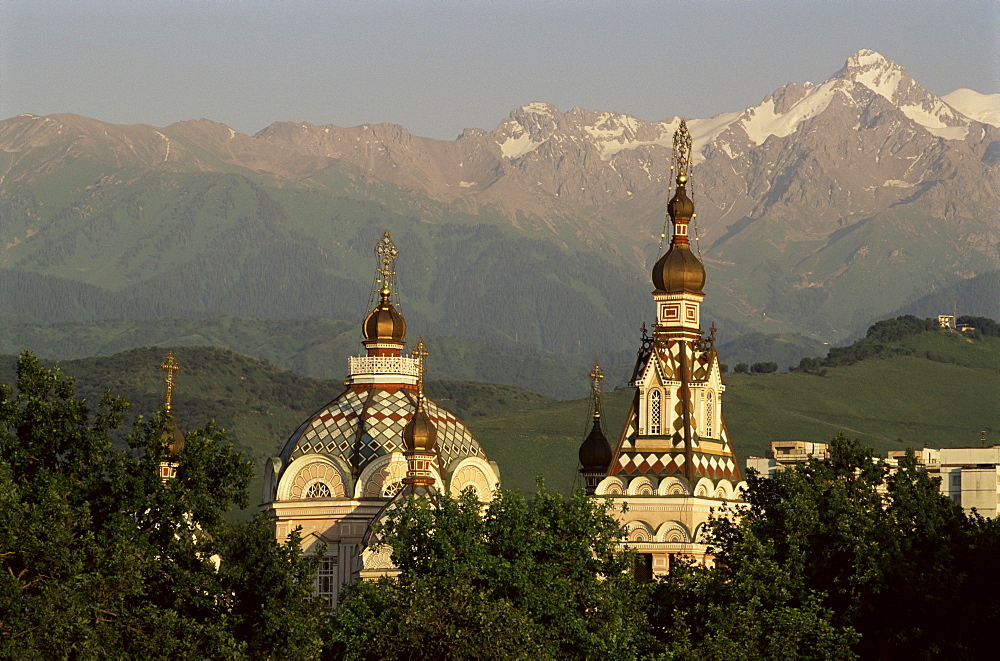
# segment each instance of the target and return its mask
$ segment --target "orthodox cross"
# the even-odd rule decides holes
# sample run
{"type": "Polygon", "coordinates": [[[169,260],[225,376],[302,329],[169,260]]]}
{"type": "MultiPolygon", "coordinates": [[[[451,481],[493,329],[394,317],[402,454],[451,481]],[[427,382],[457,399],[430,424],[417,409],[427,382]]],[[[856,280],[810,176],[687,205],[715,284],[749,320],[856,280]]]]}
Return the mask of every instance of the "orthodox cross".
{"type": "Polygon", "coordinates": [[[677,176],[686,178],[689,173],[692,144],[692,139],[687,127],[686,121],[682,119],[673,137],[673,157],[674,165],[677,169],[677,176]]]}
{"type": "Polygon", "coordinates": [[[399,252],[397,248],[392,241],[389,232],[385,231],[382,238],[376,245],[375,251],[379,265],[376,270],[378,275],[381,279],[383,285],[382,290],[388,289],[391,294],[395,283],[395,262],[399,252]]]}
{"type": "Polygon", "coordinates": [[[421,336],[412,352],[412,356],[418,360],[418,402],[422,403],[424,397],[423,393],[425,365],[425,359],[429,354],[421,336]]]}
{"type": "Polygon", "coordinates": [[[165,410],[167,414],[171,413],[172,408],[173,390],[175,383],[173,376],[181,367],[175,358],[172,350],[170,350],[165,360],[161,365],[161,369],[165,371],[167,375],[163,382],[166,384],[165,405],[165,410]]]}
{"type": "Polygon", "coordinates": [[[595,419],[600,417],[601,401],[602,390],[601,389],[601,381],[604,377],[601,369],[598,363],[596,361],[594,367],[589,376],[592,378],[592,387],[594,407],[594,415],[595,419]]]}

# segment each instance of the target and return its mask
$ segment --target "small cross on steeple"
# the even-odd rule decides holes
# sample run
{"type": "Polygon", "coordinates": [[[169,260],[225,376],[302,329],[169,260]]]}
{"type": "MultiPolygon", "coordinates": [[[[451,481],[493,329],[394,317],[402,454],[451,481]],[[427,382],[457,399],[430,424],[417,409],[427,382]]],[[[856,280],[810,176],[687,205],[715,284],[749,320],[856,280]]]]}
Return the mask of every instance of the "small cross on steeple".
{"type": "Polygon", "coordinates": [[[181,369],[181,365],[177,362],[171,349],[160,367],[167,373],[164,383],[166,384],[165,403],[165,410],[167,414],[171,414],[172,408],[173,390],[175,383],[173,375],[181,369]]]}
{"type": "Polygon", "coordinates": [[[599,365],[596,361],[594,367],[589,376],[592,378],[592,390],[594,410],[594,418],[596,419],[600,417],[601,413],[601,398],[602,392],[601,385],[601,381],[604,377],[603,373],[599,365]]]}
{"type": "Polygon", "coordinates": [[[424,385],[425,359],[429,354],[421,336],[412,352],[412,356],[418,360],[418,403],[422,403],[424,398],[423,389],[424,385]]]}

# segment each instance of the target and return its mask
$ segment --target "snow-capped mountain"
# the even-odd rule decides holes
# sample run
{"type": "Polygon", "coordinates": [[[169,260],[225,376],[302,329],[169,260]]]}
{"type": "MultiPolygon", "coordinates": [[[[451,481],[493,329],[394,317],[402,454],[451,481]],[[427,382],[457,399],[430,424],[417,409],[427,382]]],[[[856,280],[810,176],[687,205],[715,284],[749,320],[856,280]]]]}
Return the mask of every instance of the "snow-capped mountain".
{"type": "MultiPolygon", "coordinates": [[[[698,213],[694,229],[698,246],[709,265],[709,284],[719,313],[763,330],[800,330],[836,340],[885,311],[895,310],[939,288],[1000,268],[1000,96],[959,89],[941,98],[928,92],[902,68],[874,51],[861,50],[824,83],[791,82],[743,110],[687,120],[694,140],[692,188],[698,213]]],[[[246,173],[253,182],[344,195],[404,197],[415,218],[436,223],[449,214],[503,216],[518,232],[618,258],[623,267],[640,272],[657,257],[669,185],[672,136],[680,120],[676,116],[650,123],[625,114],[531,103],[514,110],[494,130],[468,129],[451,142],[418,137],[396,124],[374,124],[347,128],[282,121],[250,137],[204,119],[165,127],[115,126],[73,116],[17,117],[0,123],[0,154],[8,164],[0,179],[0,196],[101,153],[120,168],[87,188],[98,192],[103,181],[131,182],[138,170],[246,173]]],[[[13,264],[34,227],[33,206],[22,219],[0,228],[8,247],[4,263],[13,264]]],[[[21,189],[1,200],[9,210],[31,202],[21,189]]]]}

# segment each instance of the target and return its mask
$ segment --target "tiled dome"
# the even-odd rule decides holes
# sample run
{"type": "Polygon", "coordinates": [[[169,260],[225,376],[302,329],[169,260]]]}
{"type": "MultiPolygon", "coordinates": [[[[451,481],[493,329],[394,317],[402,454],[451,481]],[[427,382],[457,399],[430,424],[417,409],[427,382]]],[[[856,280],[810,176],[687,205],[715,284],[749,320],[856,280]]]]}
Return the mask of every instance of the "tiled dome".
{"type": "MultiPolygon", "coordinates": [[[[382,455],[403,451],[403,430],[416,410],[416,395],[411,390],[374,388],[367,390],[348,389],[332,402],[309,417],[291,437],[282,450],[281,457],[285,466],[298,457],[312,453],[338,456],[359,473],[371,462],[382,455]]],[[[442,466],[447,467],[453,460],[471,456],[487,459],[484,451],[469,429],[453,415],[425,397],[424,409],[437,430],[437,448],[442,466]]]]}

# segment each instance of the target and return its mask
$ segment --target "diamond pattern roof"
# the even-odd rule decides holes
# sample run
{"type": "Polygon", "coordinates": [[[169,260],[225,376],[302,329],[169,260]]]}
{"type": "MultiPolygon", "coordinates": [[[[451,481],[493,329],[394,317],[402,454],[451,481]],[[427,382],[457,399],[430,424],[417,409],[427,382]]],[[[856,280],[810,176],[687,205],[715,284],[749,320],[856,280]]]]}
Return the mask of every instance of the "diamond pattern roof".
{"type": "MultiPolygon", "coordinates": [[[[403,451],[402,432],[416,408],[415,395],[404,389],[393,391],[377,388],[364,391],[349,389],[305,421],[287,442],[282,452],[285,465],[300,456],[313,453],[340,456],[359,473],[371,461],[385,454],[403,451]]],[[[430,400],[425,398],[425,409],[438,431],[438,449],[443,467],[455,459],[470,456],[485,457],[485,452],[467,427],[450,413],[430,400]]]]}

